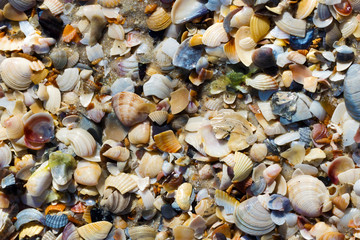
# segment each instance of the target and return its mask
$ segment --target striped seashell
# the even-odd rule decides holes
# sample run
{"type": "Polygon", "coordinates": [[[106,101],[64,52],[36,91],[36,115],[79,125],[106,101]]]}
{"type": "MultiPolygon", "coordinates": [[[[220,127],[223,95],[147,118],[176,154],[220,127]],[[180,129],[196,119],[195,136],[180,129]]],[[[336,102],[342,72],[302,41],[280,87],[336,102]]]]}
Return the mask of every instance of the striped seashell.
{"type": "Polygon", "coordinates": [[[143,177],[148,177],[152,178],[157,176],[162,170],[162,166],[164,162],[163,158],[159,155],[155,154],[152,154],[148,152],[146,152],[141,159],[138,170],[139,175],[143,177]]]}
{"type": "Polygon", "coordinates": [[[65,69],[62,75],[60,75],[56,78],[56,82],[61,92],[62,91],[71,91],[76,86],[80,79],[79,72],[80,71],[76,68],[69,68],[65,69]]]}
{"type": "Polygon", "coordinates": [[[237,205],[239,204],[239,201],[232,197],[227,193],[218,189],[216,189],[215,194],[215,201],[217,205],[224,207],[225,213],[228,214],[233,214],[237,205]]]}
{"type": "Polygon", "coordinates": [[[147,226],[135,226],[137,227],[133,227],[129,228],[129,234],[132,240],[154,240],[156,236],[156,232],[153,227],[147,226]]]}
{"type": "Polygon", "coordinates": [[[124,173],[120,173],[120,174],[116,176],[111,175],[105,179],[105,189],[111,187],[112,187],[118,190],[122,194],[124,194],[130,191],[131,191],[137,187],[137,183],[136,182],[131,176],[131,175],[124,173]]]}
{"type": "Polygon", "coordinates": [[[358,168],[354,168],[356,169],[350,169],[341,173],[338,174],[337,177],[338,178],[340,183],[343,184],[355,184],[356,181],[360,179],[360,169],[358,168]]]}
{"type": "Polygon", "coordinates": [[[30,67],[31,62],[28,60],[24,58],[17,57],[13,57],[11,58],[7,58],[2,61],[0,65],[0,74],[2,79],[7,86],[15,90],[26,90],[30,85],[32,81],[31,80],[32,71],[30,67]]]}
{"type": "Polygon", "coordinates": [[[223,99],[221,98],[207,98],[204,102],[204,107],[210,110],[217,111],[215,110],[220,110],[223,106],[223,99]]]}
{"type": "Polygon", "coordinates": [[[9,217],[9,214],[5,212],[1,209],[0,210],[0,217],[1,221],[0,230],[0,237],[1,239],[5,239],[15,231],[15,227],[14,227],[12,222],[9,217]]]}
{"type": "Polygon", "coordinates": [[[49,98],[44,101],[44,108],[50,112],[54,114],[59,110],[61,103],[61,94],[59,89],[52,85],[48,85],[47,87],[46,85],[46,90],[48,97],[49,98]]]}
{"type": "Polygon", "coordinates": [[[232,39],[224,45],[224,52],[228,59],[229,59],[230,63],[235,64],[239,62],[240,61],[238,56],[237,56],[235,44],[235,40],[233,39],[232,39]]]}
{"type": "Polygon", "coordinates": [[[65,128],[62,128],[57,131],[56,136],[60,141],[67,145],[71,145],[76,155],[82,157],[87,157],[91,156],[95,153],[96,147],[96,142],[92,135],[87,131],[81,128],[76,128],[69,130],[65,128]]]}
{"type": "Polygon", "coordinates": [[[120,0],[98,0],[97,3],[103,7],[108,8],[113,8],[119,6],[121,2],[120,0]]]}
{"type": "Polygon", "coordinates": [[[354,16],[349,19],[341,23],[339,28],[340,28],[341,33],[343,38],[346,38],[352,35],[356,29],[358,25],[356,24],[358,23],[356,17],[354,16]]]}
{"type": "Polygon", "coordinates": [[[306,31],[306,22],[305,20],[297,19],[293,18],[291,14],[290,13],[286,11],[277,19],[275,19],[275,22],[276,26],[286,33],[299,37],[305,37],[306,31]]]}
{"type": "Polygon", "coordinates": [[[50,11],[54,16],[58,15],[62,13],[64,9],[64,4],[61,2],[57,0],[44,0],[44,3],[43,3],[50,11]]]}
{"type": "Polygon", "coordinates": [[[147,18],[146,22],[149,29],[153,31],[160,31],[166,29],[171,23],[171,19],[170,14],[165,11],[164,8],[160,7],[157,7],[155,11],[147,18]]]}
{"type": "Polygon", "coordinates": [[[72,68],[73,67],[78,63],[80,55],[79,54],[77,51],[72,51],[72,50],[68,52],[68,59],[66,67],[68,68],[72,68]]]}
{"type": "Polygon", "coordinates": [[[65,226],[68,222],[68,218],[66,214],[62,214],[60,215],[46,215],[45,225],[51,228],[61,228],[65,226]]]}
{"type": "Polygon", "coordinates": [[[240,182],[246,179],[250,174],[252,170],[253,166],[253,164],[250,158],[244,154],[240,152],[236,152],[234,157],[235,163],[234,170],[233,168],[234,174],[234,178],[231,180],[235,182],[240,182]]]}
{"type": "Polygon", "coordinates": [[[9,3],[7,3],[4,7],[2,13],[3,13],[2,16],[9,20],[14,21],[18,21],[16,22],[23,21],[24,21],[28,19],[27,15],[23,12],[18,10],[15,8],[9,3]]]}
{"type": "Polygon", "coordinates": [[[263,16],[259,16],[255,14],[253,14],[250,20],[250,26],[251,38],[256,42],[257,42],[263,39],[268,33],[270,29],[270,22],[268,18],[263,16]]]}
{"type": "Polygon", "coordinates": [[[98,183],[101,173],[101,167],[96,163],[83,160],[79,162],[78,161],[77,167],[74,172],[74,180],[78,183],[87,186],[96,186],[98,183]]]}
{"type": "Polygon", "coordinates": [[[131,195],[129,194],[122,194],[117,190],[113,188],[106,188],[104,192],[104,196],[102,200],[100,202],[100,206],[104,207],[106,209],[115,214],[120,214],[124,212],[129,205],[131,201],[131,195]]]}
{"type": "Polygon", "coordinates": [[[150,125],[149,121],[145,121],[136,125],[131,128],[128,134],[128,138],[130,142],[131,143],[136,145],[137,144],[146,144],[149,142],[150,138],[150,125]]]}
{"type": "Polygon", "coordinates": [[[37,236],[41,234],[44,228],[44,226],[38,223],[32,222],[25,224],[21,231],[20,231],[19,235],[19,239],[31,238],[37,236]]]}
{"type": "Polygon", "coordinates": [[[215,47],[220,46],[221,43],[228,42],[229,40],[228,34],[226,32],[223,26],[223,23],[215,23],[208,28],[207,28],[202,37],[202,43],[207,46],[210,47],[215,47]]]}
{"type": "Polygon", "coordinates": [[[156,145],[160,150],[165,152],[174,153],[181,149],[182,146],[176,137],[173,131],[172,130],[168,130],[160,133],[154,136],[154,140],[156,145]]]}
{"type": "Polygon", "coordinates": [[[30,64],[30,68],[34,71],[40,71],[44,69],[45,67],[43,63],[39,60],[35,61],[32,61],[30,64]]]}
{"type": "Polygon", "coordinates": [[[21,11],[22,12],[30,9],[36,5],[36,0],[9,0],[10,5],[19,11],[21,11]]]}
{"type": "Polygon", "coordinates": [[[1,187],[4,189],[10,186],[14,186],[16,183],[15,176],[12,174],[10,174],[8,175],[1,180],[1,187]]]}
{"type": "Polygon", "coordinates": [[[246,79],[246,85],[250,86],[258,90],[263,90],[261,91],[269,90],[273,90],[278,89],[279,86],[277,80],[271,76],[269,75],[260,73],[260,74],[255,75],[255,77],[246,79]]]}
{"type": "Polygon", "coordinates": [[[78,232],[81,237],[86,240],[96,240],[105,239],[112,227],[112,225],[110,222],[104,221],[97,221],[99,222],[91,223],[90,223],[78,228],[78,232]]]}
{"type": "Polygon", "coordinates": [[[24,134],[24,125],[22,120],[20,116],[16,115],[13,115],[5,120],[3,123],[3,127],[5,127],[8,139],[17,139],[23,136],[24,134]]]}
{"type": "Polygon", "coordinates": [[[14,225],[18,231],[23,225],[24,225],[28,223],[36,221],[42,224],[45,224],[45,218],[42,213],[37,210],[33,208],[28,208],[21,211],[16,215],[16,219],[17,219],[14,225]]]}
{"type": "Polygon", "coordinates": [[[167,121],[168,117],[168,115],[169,115],[167,111],[161,110],[160,111],[156,111],[152,112],[149,114],[149,118],[154,122],[155,122],[159,125],[161,125],[167,121]]]}
{"type": "Polygon", "coordinates": [[[16,38],[12,39],[9,39],[8,36],[4,35],[3,37],[0,37],[0,51],[18,51],[22,49],[22,44],[23,46],[24,39],[20,39],[16,38]]]}
{"type": "Polygon", "coordinates": [[[143,122],[147,117],[150,110],[152,106],[145,102],[141,97],[134,93],[128,92],[121,92],[113,96],[112,105],[116,115],[118,118],[124,125],[129,127],[134,125],[137,123],[143,122]]]}
{"type": "Polygon", "coordinates": [[[42,240],[56,240],[56,237],[54,233],[50,230],[48,231],[43,235],[42,240]]]}
{"type": "Polygon", "coordinates": [[[77,229],[73,223],[69,222],[64,228],[63,232],[62,233],[62,240],[80,240],[80,237],[78,232],[77,229]]]}
{"type": "Polygon", "coordinates": [[[116,146],[109,149],[105,152],[103,154],[104,156],[116,161],[126,161],[130,156],[130,152],[127,148],[119,146],[116,146]]]}

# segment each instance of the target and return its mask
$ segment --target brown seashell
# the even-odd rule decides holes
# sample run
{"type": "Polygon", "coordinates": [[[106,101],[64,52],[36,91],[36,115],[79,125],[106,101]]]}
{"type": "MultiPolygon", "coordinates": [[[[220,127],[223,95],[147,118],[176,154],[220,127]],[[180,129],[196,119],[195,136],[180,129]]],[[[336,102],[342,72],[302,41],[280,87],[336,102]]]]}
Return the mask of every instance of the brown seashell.
{"type": "Polygon", "coordinates": [[[105,189],[103,198],[100,202],[100,205],[107,209],[111,212],[115,214],[117,214],[121,213],[128,207],[131,200],[131,195],[129,194],[122,194],[117,190],[113,188],[112,188],[105,189]]]}
{"type": "Polygon", "coordinates": [[[261,40],[266,36],[270,29],[270,22],[268,18],[266,17],[260,16],[253,14],[253,15],[250,20],[250,30],[252,39],[256,42],[260,41],[261,40]]]}
{"type": "Polygon", "coordinates": [[[105,152],[103,154],[104,156],[116,161],[126,161],[130,156],[130,152],[127,148],[119,146],[117,146],[109,149],[105,152]]]}
{"type": "Polygon", "coordinates": [[[174,114],[180,113],[182,111],[188,106],[190,99],[189,100],[190,94],[190,93],[185,87],[178,89],[170,94],[171,98],[170,101],[171,109],[171,113],[174,114]]]}
{"type": "Polygon", "coordinates": [[[344,240],[345,238],[344,234],[337,232],[329,232],[325,233],[318,238],[318,240],[344,240]]]}
{"type": "Polygon", "coordinates": [[[150,125],[149,121],[145,121],[136,125],[131,128],[128,134],[128,138],[130,142],[131,143],[136,145],[137,144],[146,144],[149,142],[150,138],[150,125]]]}
{"type": "Polygon", "coordinates": [[[3,13],[5,18],[9,20],[16,21],[24,21],[28,19],[26,14],[23,12],[16,9],[9,3],[8,3],[4,6],[3,13]]]}
{"type": "Polygon", "coordinates": [[[154,140],[157,147],[161,150],[165,152],[174,153],[181,149],[182,146],[176,137],[173,131],[172,130],[168,130],[160,133],[154,136],[154,140]]]}
{"type": "Polygon", "coordinates": [[[160,155],[156,154],[152,154],[148,152],[146,152],[141,159],[141,161],[139,165],[139,174],[143,177],[148,177],[153,178],[157,176],[162,170],[162,166],[164,161],[162,157],[160,155]]]}
{"type": "Polygon", "coordinates": [[[334,8],[338,14],[340,14],[342,16],[349,16],[352,12],[352,6],[348,0],[341,0],[341,2],[337,4],[334,4],[334,8]]]}
{"type": "Polygon", "coordinates": [[[232,39],[224,45],[224,52],[229,60],[232,64],[238,63],[240,61],[238,56],[237,55],[235,45],[235,41],[232,37],[232,39]]]}
{"type": "Polygon", "coordinates": [[[98,221],[98,222],[87,224],[83,226],[78,228],[78,232],[80,236],[86,240],[98,240],[105,239],[109,232],[112,227],[112,225],[110,222],[104,221],[98,221]]]}
{"type": "Polygon", "coordinates": [[[154,12],[147,18],[146,22],[149,29],[153,31],[160,31],[166,29],[171,23],[171,19],[170,14],[167,13],[162,7],[158,7],[155,12],[154,12]]]}
{"type": "Polygon", "coordinates": [[[116,94],[113,98],[112,103],[113,108],[117,117],[124,125],[129,127],[135,125],[136,123],[143,122],[147,117],[151,109],[152,105],[146,103],[141,97],[134,93],[128,92],[121,92],[116,94]]]}

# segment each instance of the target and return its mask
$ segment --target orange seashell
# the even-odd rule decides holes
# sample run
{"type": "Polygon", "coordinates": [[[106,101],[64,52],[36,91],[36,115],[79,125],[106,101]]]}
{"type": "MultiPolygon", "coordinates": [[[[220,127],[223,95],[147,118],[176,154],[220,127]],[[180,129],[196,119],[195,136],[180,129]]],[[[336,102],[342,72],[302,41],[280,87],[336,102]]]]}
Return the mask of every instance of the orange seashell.
{"type": "Polygon", "coordinates": [[[50,211],[50,213],[57,212],[61,212],[65,210],[66,206],[66,205],[62,203],[59,203],[55,205],[50,204],[45,210],[45,215],[47,215],[50,211]]]}
{"type": "Polygon", "coordinates": [[[63,41],[67,43],[69,43],[76,38],[77,34],[77,32],[76,28],[75,28],[69,24],[67,24],[64,29],[62,36],[63,41]]]}
{"type": "Polygon", "coordinates": [[[171,106],[171,110],[172,114],[176,114],[181,112],[182,111],[188,106],[190,99],[189,97],[190,95],[189,91],[186,88],[182,87],[184,88],[180,88],[170,94],[171,96],[170,104],[171,106]]]}
{"type": "Polygon", "coordinates": [[[86,209],[86,207],[83,203],[79,201],[79,202],[74,205],[70,210],[75,213],[84,213],[86,209]]]}
{"type": "Polygon", "coordinates": [[[172,130],[168,130],[160,133],[154,136],[154,140],[157,147],[161,150],[165,152],[174,153],[178,151],[182,147],[172,130]]]}

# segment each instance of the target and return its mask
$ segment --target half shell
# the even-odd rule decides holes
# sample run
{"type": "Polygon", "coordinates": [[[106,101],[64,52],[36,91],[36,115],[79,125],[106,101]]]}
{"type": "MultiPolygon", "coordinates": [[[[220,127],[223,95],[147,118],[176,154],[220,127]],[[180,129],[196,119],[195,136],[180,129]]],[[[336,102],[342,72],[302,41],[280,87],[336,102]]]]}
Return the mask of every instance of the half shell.
{"type": "Polygon", "coordinates": [[[233,181],[238,182],[240,182],[246,179],[250,174],[252,170],[253,166],[253,164],[250,158],[244,154],[240,152],[236,152],[234,158],[235,162],[234,171],[234,176],[233,181]]]}
{"type": "Polygon", "coordinates": [[[29,87],[32,82],[31,79],[32,71],[30,67],[31,62],[28,60],[24,58],[16,57],[12,57],[14,58],[7,58],[1,62],[0,67],[0,74],[2,79],[6,85],[15,90],[25,90],[29,87]]]}
{"type": "Polygon", "coordinates": [[[87,224],[77,229],[80,235],[80,236],[86,240],[101,240],[105,239],[109,232],[112,227],[112,225],[110,222],[104,221],[98,221],[98,222],[87,224]]]}

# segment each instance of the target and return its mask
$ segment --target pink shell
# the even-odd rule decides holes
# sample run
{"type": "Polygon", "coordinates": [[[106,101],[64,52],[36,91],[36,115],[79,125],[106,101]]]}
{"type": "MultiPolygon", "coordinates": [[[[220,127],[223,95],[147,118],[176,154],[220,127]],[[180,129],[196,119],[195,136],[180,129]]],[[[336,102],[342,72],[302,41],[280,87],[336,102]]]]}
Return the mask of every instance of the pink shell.
{"type": "Polygon", "coordinates": [[[47,113],[36,113],[29,117],[25,122],[24,126],[25,142],[30,146],[40,146],[45,143],[50,142],[51,140],[54,136],[54,126],[53,119],[51,115],[47,113]]]}

